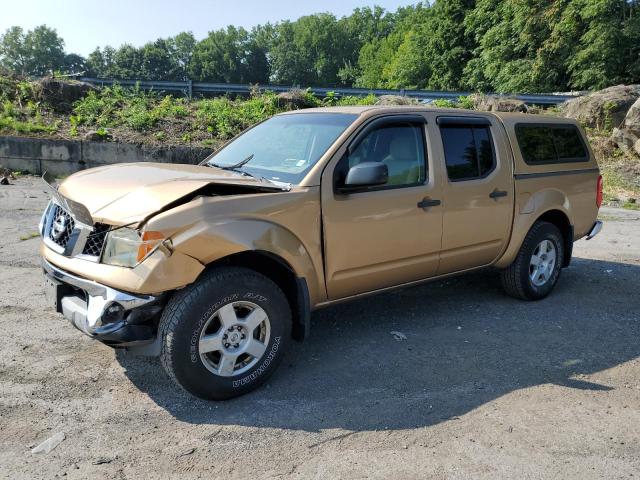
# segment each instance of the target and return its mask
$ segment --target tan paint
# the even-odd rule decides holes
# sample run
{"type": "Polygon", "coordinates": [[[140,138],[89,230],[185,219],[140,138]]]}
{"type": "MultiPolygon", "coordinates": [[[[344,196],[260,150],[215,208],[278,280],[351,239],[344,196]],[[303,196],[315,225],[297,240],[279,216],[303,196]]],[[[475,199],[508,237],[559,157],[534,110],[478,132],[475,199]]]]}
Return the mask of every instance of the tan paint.
{"type": "Polygon", "coordinates": [[[66,257],[56,253],[41,243],[40,250],[41,256],[51,263],[67,271],[77,274],[77,275],[120,290],[142,294],[155,294],[183,287],[193,282],[203,270],[204,266],[198,261],[179,252],[174,252],[170,257],[158,249],[143,262],[134,268],[127,268],[95,263],[84,259],[66,257]]]}
{"type": "Polygon", "coordinates": [[[334,169],[345,153],[345,144],[339,149],[325,168],[322,178],[322,201],[325,253],[325,269],[328,299],[336,299],[436,275],[438,266],[441,241],[442,209],[436,206],[423,210],[416,205],[425,198],[437,199],[441,197],[441,188],[431,143],[427,141],[428,178],[423,185],[368,192],[345,194],[335,192],[332,181],[334,169]]]}
{"type": "MultiPolygon", "coordinates": [[[[194,282],[206,265],[236,253],[259,250],[278,256],[308,283],[312,307],[393,287],[443,277],[488,265],[506,267],[513,261],[529,228],[544,213],[554,209],[565,213],[574,227],[574,240],[585,236],[598,215],[595,200],[597,172],[519,179],[518,175],[568,171],[598,168],[592,153],[588,163],[527,166],[516,147],[514,127],[517,122],[575,122],[551,117],[412,107],[356,107],[321,109],[360,114],[357,120],[343,133],[297,186],[288,191],[201,196],[157,215],[158,210],[210,184],[256,186],[256,180],[205,166],[154,164],[124,164],[85,171],[69,177],[60,187],[60,193],[87,206],[95,220],[116,225],[141,222],[144,229],[159,231],[172,240],[173,255],[158,251],[132,270],[61,256],[42,246],[41,253],[50,262],[66,270],[119,289],[137,293],[154,293],[176,289],[194,282]],[[333,192],[333,171],[353,136],[372,118],[397,113],[417,113],[427,117],[428,181],[418,186],[345,195],[333,192]],[[498,165],[487,178],[464,182],[449,182],[444,164],[442,144],[435,118],[447,114],[489,118],[498,165]],[[442,205],[422,210],[416,204],[425,198],[442,200],[442,205]],[[507,191],[509,196],[493,200],[488,195],[495,189],[507,191]]],[[[301,112],[313,115],[317,108],[301,112]]]]}

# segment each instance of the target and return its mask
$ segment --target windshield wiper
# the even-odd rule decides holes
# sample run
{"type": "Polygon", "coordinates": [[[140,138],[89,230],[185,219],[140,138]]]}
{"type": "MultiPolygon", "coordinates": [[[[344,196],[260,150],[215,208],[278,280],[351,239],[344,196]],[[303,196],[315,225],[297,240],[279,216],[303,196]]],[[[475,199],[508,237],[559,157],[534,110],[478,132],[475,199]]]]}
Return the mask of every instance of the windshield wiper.
{"type": "Polygon", "coordinates": [[[251,177],[257,180],[273,184],[280,187],[284,190],[290,190],[291,185],[280,182],[276,182],[267,178],[263,176],[257,176],[247,171],[241,169],[241,167],[248,163],[255,157],[253,153],[246,158],[241,161],[231,165],[221,165],[214,163],[207,163],[206,165],[220,169],[234,171],[243,175],[251,177]]]}
{"type": "MultiPolygon", "coordinates": [[[[239,171],[239,169],[250,161],[254,158],[254,154],[252,154],[247,157],[239,162],[236,163],[231,165],[222,165],[214,163],[210,163],[211,166],[225,170],[239,171]]],[[[242,172],[240,173],[248,173],[246,172],[240,171],[242,172]]]]}

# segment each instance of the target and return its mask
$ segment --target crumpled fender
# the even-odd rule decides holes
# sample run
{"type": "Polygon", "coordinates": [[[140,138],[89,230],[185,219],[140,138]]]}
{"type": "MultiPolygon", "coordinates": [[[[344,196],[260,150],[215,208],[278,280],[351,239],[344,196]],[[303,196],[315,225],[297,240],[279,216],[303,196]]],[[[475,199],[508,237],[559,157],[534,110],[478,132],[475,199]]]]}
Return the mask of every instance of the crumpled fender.
{"type": "Polygon", "coordinates": [[[319,286],[316,269],[309,253],[301,240],[290,231],[281,225],[259,219],[246,218],[242,219],[228,219],[213,223],[199,222],[187,230],[179,233],[172,237],[173,249],[196,259],[205,265],[230,255],[246,251],[261,251],[270,253],[284,260],[293,270],[297,276],[305,278],[311,295],[316,298],[319,286]]]}

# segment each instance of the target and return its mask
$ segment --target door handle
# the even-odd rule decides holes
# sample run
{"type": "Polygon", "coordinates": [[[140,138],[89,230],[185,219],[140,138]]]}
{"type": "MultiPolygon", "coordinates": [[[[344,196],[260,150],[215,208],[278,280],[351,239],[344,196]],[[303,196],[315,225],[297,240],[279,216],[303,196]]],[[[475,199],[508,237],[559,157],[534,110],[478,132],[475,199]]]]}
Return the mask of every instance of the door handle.
{"type": "Polygon", "coordinates": [[[418,208],[420,208],[425,209],[433,206],[437,206],[441,204],[441,201],[432,199],[425,198],[417,204],[418,208]]]}
{"type": "Polygon", "coordinates": [[[495,199],[501,197],[506,197],[508,194],[508,192],[499,190],[497,188],[489,194],[489,197],[495,199]]]}

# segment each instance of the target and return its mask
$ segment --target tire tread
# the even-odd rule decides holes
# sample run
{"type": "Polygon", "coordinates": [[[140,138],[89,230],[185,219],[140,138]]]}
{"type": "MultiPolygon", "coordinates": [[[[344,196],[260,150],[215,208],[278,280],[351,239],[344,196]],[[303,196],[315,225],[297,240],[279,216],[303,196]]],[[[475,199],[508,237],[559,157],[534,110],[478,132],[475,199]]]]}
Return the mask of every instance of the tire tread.
{"type": "Polygon", "coordinates": [[[501,279],[503,288],[507,294],[515,298],[525,300],[532,300],[535,298],[525,290],[525,286],[522,281],[523,275],[522,268],[529,268],[528,253],[530,243],[534,241],[540,231],[546,228],[551,227],[559,231],[556,226],[549,222],[541,221],[537,221],[528,232],[515,259],[509,267],[501,271],[501,279]]]}
{"type": "Polygon", "coordinates": [[[158,333],[162,339],[162,345],[160,357],[161,364],[173,382],[183,390],[188,391],[180,382],[175,375],[174,354],[175,345],[172,333],[176,330],[185,313],[187,306],[206,293],[210,288],[214,288],[216,283],[233,281],[239,279],[246,280],[247,276],[252,276],[260,281],[267,281],[280,294],[286,299],[285,295],[277,284],[267,277],[251,269],[240,267],[220,267],[207,272],[196,282],[175,293],[164,308],[159,324],[158,333]]]}

